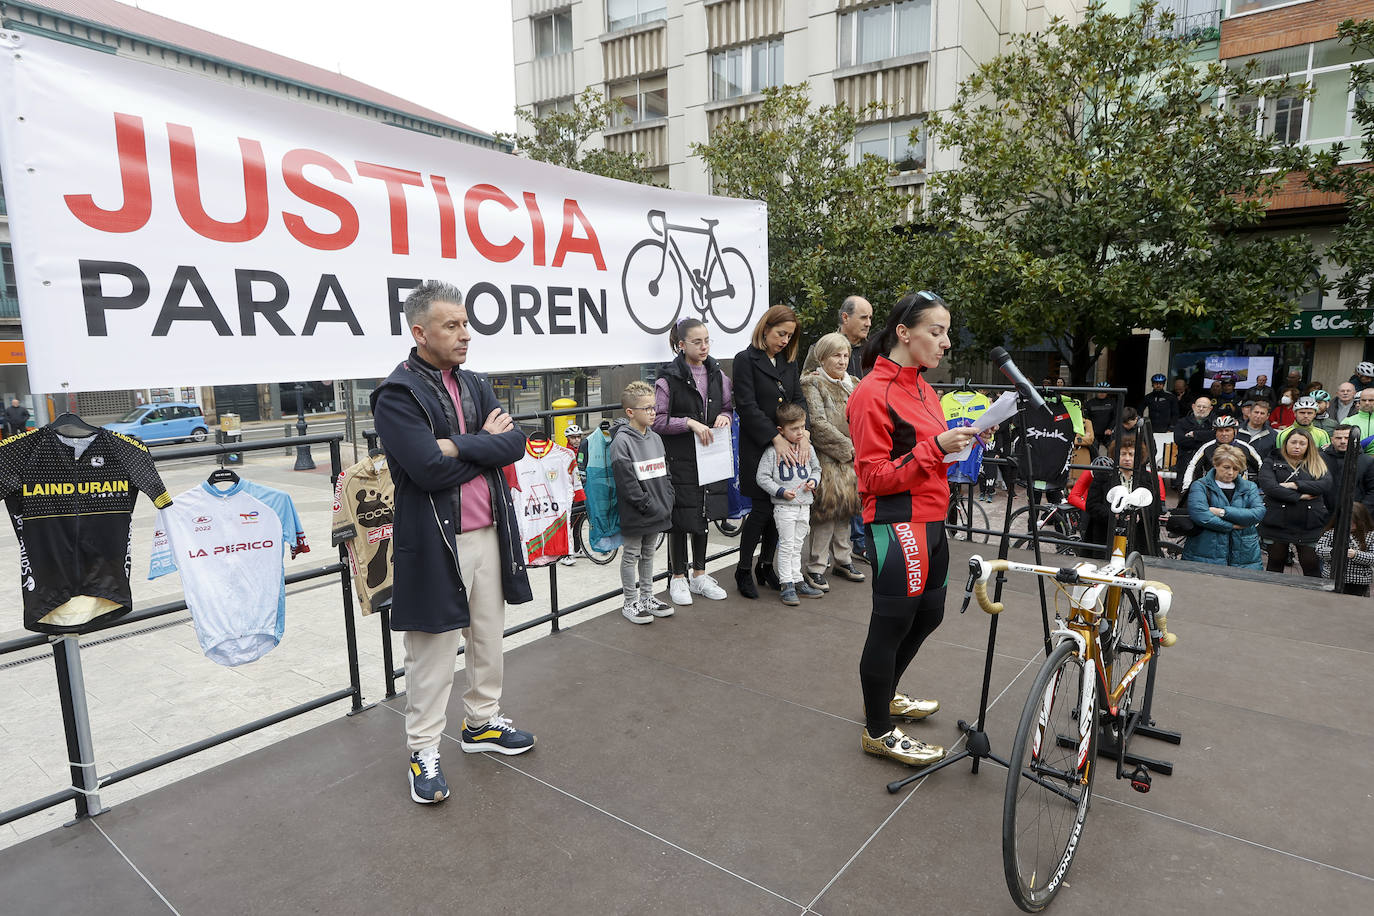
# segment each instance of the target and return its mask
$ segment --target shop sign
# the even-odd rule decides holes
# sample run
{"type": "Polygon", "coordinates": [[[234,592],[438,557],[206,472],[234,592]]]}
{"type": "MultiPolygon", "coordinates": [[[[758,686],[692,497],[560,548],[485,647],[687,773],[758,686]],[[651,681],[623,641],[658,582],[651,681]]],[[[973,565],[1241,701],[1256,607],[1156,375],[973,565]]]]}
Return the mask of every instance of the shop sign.
{"type": "Polygon", "coordinates": [[[1336,337],[1362,337],[1374,332],[1374,319],[1366,311],[1341,309],[1304,311],[1295,316],[1285,327],[1270,336],[1277,338],[1336,337]]]}

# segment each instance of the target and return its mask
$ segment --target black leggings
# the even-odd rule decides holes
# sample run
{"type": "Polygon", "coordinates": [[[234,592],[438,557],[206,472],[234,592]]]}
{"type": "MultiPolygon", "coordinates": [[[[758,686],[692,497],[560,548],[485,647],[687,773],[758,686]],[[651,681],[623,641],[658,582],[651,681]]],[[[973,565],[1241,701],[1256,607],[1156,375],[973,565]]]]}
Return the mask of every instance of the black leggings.
{"type": "Polygon", "coordinates": [[[1314,547],[1285,541],[1273,541],[1268,547],[1268,557],[1267,570],[1271,572],[1284,572],[1287,562],[1289,544],[1294,543],[1301,568],[1305,577],[1320,577],[1320,563],[1314,547]]]}
{"type": "Polygon", "coordinates": [[[689,538],[691,543],[692,569],[705,571],[706,564],[708,533],[690,534],[683,532],[670,531],[668,535],[668,561],[670,574],[674,576],[686,575],[688,560],[687,553],[689,538]]]}
{"type": "Polygon", "coordinates": [[[859,666],[868,733],[875,738],[893,729],[889,706],[901,678],[924,641],[943,621],[949,558],[944,522],[937,522],[867,525],[868,554],[872,568],[873,610],[859,666]]]}
{"type": "Polygon", "coordinates": [[[778,543],[778,533],[773,519],[772,502],[768,496],[751,498],[751,508],[743,523],[740,535],[740,552],[737,568],[746,571],[751,570],[755,549],[762,540],[761,563],[773,565],[778,543]]]}

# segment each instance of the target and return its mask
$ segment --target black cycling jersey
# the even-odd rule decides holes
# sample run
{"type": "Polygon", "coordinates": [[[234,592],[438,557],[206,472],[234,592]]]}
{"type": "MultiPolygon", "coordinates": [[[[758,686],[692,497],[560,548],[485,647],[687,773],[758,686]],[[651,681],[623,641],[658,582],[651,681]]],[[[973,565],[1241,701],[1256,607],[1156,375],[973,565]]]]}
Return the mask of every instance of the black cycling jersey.
{"type": "Polygon", "coordinates": [[[80,633],[88,624],[117,618],[131,610],[130,567],[130,521],[138,489],[148,495],[160,509],[172,503],[147,449],[139,440],[104,429],[80,438],[62,436],[48,426],[0,441],[0,498],[4,498],[19,544],[25,628],[44,633],[80,633]]]}

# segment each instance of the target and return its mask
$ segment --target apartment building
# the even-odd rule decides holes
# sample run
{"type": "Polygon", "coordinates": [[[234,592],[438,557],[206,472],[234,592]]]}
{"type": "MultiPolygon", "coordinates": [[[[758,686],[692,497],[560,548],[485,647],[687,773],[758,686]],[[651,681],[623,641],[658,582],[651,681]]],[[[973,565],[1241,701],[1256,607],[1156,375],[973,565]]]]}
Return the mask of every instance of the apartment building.
{"type": "Polygon", "coordinates": [[[603,141],[611,149],[645,154],[659,182],[678,190],[708,194],[711,185],[703,163],[690,155],[691,143],[707,141],[713,128],[723,121],[747,117],[767,87],[807,82],[816,104],[846,103],[857,109],[877,100],[887,105],[882,114],[865,123],[856,138],[854,154],[872,153],[892,161],[898,169],[893,181],[918,194],[928,172],[955,166],[954,157],[923,139],[908,140],[913,128],[920,129],[927,114],[950,105],[960,82],[980,63],[998,54],[1009,35],[1042,27],[1054,14],[1075,19],[1085,4],[1076,0],[513,0],[516,101],[542,114],[571,104],[571,98],[588,85],[624,102],[629,124],[608,125],[603,141]]]}
{"type": "MultiPolygon", "coordinates": [[[[5,28],[50,37],[287,98],[298,104],[324,107],[406,129],[488,148],[507,148],[488,133],[351,78],[111,0],[0,0],[0,24],[5,28]]],[[[168,378],[164,386],[136,391],[81,392],[75,406],[85,416],[99,420],[125,414],[135,403],[197,400],[211,417],[217,412],[233,412],[248,420],[294,413],[295,386],[272,383],[194,388],[168,378]]],[[[0,395],[22,397],[40,421],[48,415],[48,399],[32,395],[25,367],[18,294],[2,180],[0,175],[0,356],[0,395]]],[[[304,393],[310,407],[343,408],[341,382],[309,382],[304,393]]]]}

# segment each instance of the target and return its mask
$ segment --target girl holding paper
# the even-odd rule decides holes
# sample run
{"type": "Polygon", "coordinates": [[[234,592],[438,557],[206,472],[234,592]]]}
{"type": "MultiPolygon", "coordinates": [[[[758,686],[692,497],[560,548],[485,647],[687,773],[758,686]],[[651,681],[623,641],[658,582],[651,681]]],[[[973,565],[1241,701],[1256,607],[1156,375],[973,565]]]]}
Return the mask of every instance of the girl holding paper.
{"type": "Polygon", "coordinates": [[[725,518],[728,512],[727,481],[723,479],[702,485],[699,481],[696,453],[697,443],[710,446],[719,436],[729,441],[733,405],[731,380],[724,374],[716,360],[709,355],[710,341],[707,326],[697,318],[684,318],[669,330],[669,346],[675,356],[655,385],[655,415],[651,427],[663,440],[675,497],[668,536],[670,580],[668,597],[677,605],[691,605],[693,594],[717,601],[727,597],[720,585],[705,571],[708,522],[725,518]],[[691,546],[692,577],[687,577],[689,537],[691,546]]]}

